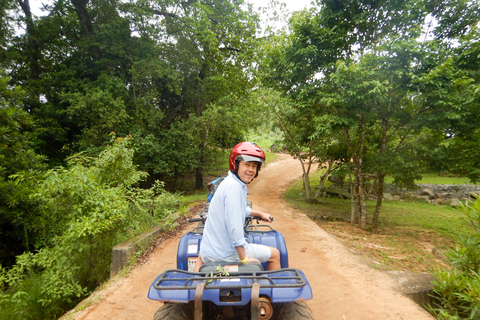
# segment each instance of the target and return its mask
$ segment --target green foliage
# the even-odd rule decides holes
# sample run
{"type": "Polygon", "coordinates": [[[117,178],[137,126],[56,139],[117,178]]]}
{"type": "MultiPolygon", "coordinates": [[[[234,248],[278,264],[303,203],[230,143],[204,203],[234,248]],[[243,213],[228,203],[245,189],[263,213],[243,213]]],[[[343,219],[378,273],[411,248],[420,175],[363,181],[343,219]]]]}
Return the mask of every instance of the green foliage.
{"type": "Polygon", "coordinates": [[[141,169],[150,173],[152,179],[158,179],[162,180],[182,176],[194,169],[197,164],[198,149],[194,146],[194,138],[191,133],[192,128],[182,121],[174,122],[168,129],[157,128],[154,132],[149,132],[141,128],[136,131],[132,135],[137,152],[135,154],[135,162],[138,163],[141,169]]]}
{"type": "MultiPolygon", "coordinates": [[[[34,219],[37,236],[36,243],[37,251],[25,253],[17,257],[17,263],[10,269],[0,269],[0,313],[11,319],[56,319],[67,309],[71,307],[97,286],[107,279],[109,272],[111,250],[114,245],[144,230],[172,213],[180,203],[178,196],[165,192],[162,183],[158,182],[150,189],[146,190],[135,188],[136,184],[146,177],[146,173],[138,171],[133,162],[134,151],[131,145],[131,137],[117,139],[96,158],[90,158],[79,155],[72,157],[68,160],[68,168],[51,169],[31,195],[38,204],[39,214],[34,219]]],[[[27,177],[18,175],[16,180],[20,184],[24,183],[27,177]]]]}
{"type": "Polygon", "coordinates": [[[34,152],[30,138],[34,125],[29,115],[18,107],[20,100],[26,93],[19,87],[12,88],[7,85],[7,78],[0,77],[0,262],[5,266],[11,266],[14,262],[14,256],[20,254],[25,250],[31,249],[34,235],[32,229],[33,224],[32,217],[37,210],[37,202],[31,198],[32,189],[42,178],[42,173],[45,169],[43,162],[45,158],[34,152]],[[18,183],[15,179],[19,174],[26,178],[27,183],[18,183]]]}
{"type": "Polygon", "coordinates": [[[432,14],[437,20],[437,24],[435,28],[435,34],[442,39],[451,39],[467,33],[471,27],[478,23],[478,17],[480,13],[480,7],[478,1],[458,0],[454,1],[436,0],[426,2],[427,9],[431,10],[432,14]]]}
{"type": "Polygon", "coordinates": [[[108,136],[113,130],[122,133],[126,131],[125,127],[129,117],[126,110],[125,101],[127,93],[121,78],[116,77],[103,74],[99,76],[97,81],[83,83],[73,82],[73,88],[68,88],[69,92],[60,94],[59,98],[67,103],[67,107],[65,111],[65,116],[69,119],[74,121],[80,129],[81,133],[78,138],[78,146],[79,150],[83,150],[90,151],[91,154],[97,154],[100,147],[104,145],[108,140],[108,136]]]}
{"type": "MultiPolygon", "coordinates": [[[[455,176],[432,173],[420,173],[421,178],[416,180],[415,179],[415,183],[420,184],[446,184],[455,185],[453,184],[465,185],[472,184],[467,177],[455,176]]],[[[386,179],[386,182],[393,182],[393,178],[389,178],[391,179],[386,179]]]]}
{"type": "MultiPolygon", "coordinates": [[[[414,230],[421,229],[432,230],[439,234],[452,240],[456,240],[460,234],[470,233],[468,220],[461,214],[461,210],[445,205],[434,206],[430,204],[421,202],[397,201],[388,201],[383,204],[383,213],[380,219],[380,225],[387,227],[401,226],[414,230]]],[[[299,181],[290,187],[285,195],[286,200],[310,215],[315,216],[340,217],[338,218],[349,220],[350,216],[350,199],[339,199],[332,197],[322,199],[317,203],[305,203],[303,197],[298,194],[303,193],[302,181],[299,181]]],[[[312,189],[318,188],[320,184],[320,179],[324,170],[318,170],[310,175],[311,185],[312,189]]],[[[372,216],[374,201],[367,201],[367,215],[368,221],[372,216]]],[[[332,183],[327,180],[326,185],[327,187],[332,183]]]]}
{"type": "Polygon", "coordinates": [[[429,307],[429,309],[438,319],[443,320],[478,319],[480,312],[480,303],[478,299],[480,292],[480,276],[476,273],[468,274],[454,268],[450,270],[444,270],[438,269],[433,271],[437,279],[434,283],[433,293],[438,302],[435,303],[435,307],[429,307]]]}
{"type": "Polygon", "coordinates": [[[431,308],[432,312],[440,319],[477,319],[480,315],[480,250],[479,246],[480,242],[480,201],[477,200],[472,202],[467,203],[464,210],[471,223],[474,232],[472,235],[464,236],[459,238],[459,242],[457,247],[447,252],[446,256],[452,267],[446,270],[438,269],[432,271],[436,278],[433,291],[437,301],[431,308]]]}

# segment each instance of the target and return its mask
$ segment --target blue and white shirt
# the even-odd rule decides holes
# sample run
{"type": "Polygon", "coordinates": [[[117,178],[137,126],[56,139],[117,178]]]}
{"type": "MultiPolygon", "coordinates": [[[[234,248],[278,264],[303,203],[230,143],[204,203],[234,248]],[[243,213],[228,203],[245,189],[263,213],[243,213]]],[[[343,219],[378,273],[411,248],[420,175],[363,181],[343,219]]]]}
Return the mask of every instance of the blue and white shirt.
{"type": "Polygon", "coordinates": [[[239,179],[233,174],[230,171],[227,176],[217,189],[209,205],[208,214],[203,234],[200,251],[202,255],[214,259],[222,259],[230,256],[236,252],[235,246],[247,246],[244,236],[244,228],[245,218],[251,215],[251,208],[247,206],[247,185],[239,179]]]}

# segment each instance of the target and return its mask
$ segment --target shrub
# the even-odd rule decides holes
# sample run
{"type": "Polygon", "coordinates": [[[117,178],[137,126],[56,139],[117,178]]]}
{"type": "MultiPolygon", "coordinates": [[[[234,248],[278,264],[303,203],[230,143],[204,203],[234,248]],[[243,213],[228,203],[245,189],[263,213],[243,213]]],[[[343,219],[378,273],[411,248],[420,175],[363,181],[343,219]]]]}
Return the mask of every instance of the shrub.
{"type": "Polygon", "coordinates": [[[37,240],[37,252],[27,252],[19,256],[15,265],[9,269],[0,269],[0,314],[9,319],[56,319],[108,278],[112,246],[135,234],[144,230],[172,212],[179,203],[178,197],[164,192],[162,183],[157,182],[152,189],[144,190],[134,187],[146,174],[138,171],[133,163],[133,152],[129,138],[119,138],[96,158],[88,158],[78,155],[69,159],[67,168],[59,168],[48,172],[44,181],[39,184],[33,196],[39,204],[39,210],[42,214],[36,217],[36,225],[42,237],[37,240]]]}
{"type": "Polygon", "coordinates": [[[464,208],[467,215],[475,232],[474,235],[463,237],[459,239],[459,245],[455,248],[447,252],[446,256],[451,265],[450,270],[435,269],[433,273],[437,280],[435,281],[433,290],[434,296],[437,301],[434,306],[430,308],[432,313],[436,315],[438,319],[452,320],[461,319],[480,319],[480,247],[480,201],[477,200],[472,202],[468,202],[464,208]]]}

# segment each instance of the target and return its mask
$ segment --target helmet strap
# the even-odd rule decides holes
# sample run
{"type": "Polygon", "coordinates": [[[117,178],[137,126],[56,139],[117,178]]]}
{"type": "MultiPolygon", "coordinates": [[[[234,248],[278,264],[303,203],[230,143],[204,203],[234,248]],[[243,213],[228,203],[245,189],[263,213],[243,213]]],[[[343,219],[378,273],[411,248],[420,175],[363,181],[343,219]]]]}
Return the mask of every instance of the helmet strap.
{"type": "Polygon", "coordinates": [[[233,171],[231,172],[241,181],[242,181],[239,176],[238,173],[239,165],[240,161],[241,160],[237,159],[235,161],[235,166],[233,171]]]}

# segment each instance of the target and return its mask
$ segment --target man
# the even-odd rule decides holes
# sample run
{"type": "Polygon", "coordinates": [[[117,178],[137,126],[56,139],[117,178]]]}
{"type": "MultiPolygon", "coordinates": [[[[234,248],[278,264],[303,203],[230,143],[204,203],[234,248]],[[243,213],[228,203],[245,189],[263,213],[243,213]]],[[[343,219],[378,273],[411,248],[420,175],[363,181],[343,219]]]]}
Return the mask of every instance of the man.
{"type": "Polygon", "coordinates": [[[230,171],[227,176],[219,186],[210,202],[200,250],[200,254],[195,267],[196,273],[204,263],[239,263],[258,262],[262,263],[267,262],[267,270],[280,269],[280,254],[278,249],[263,245],[246,243],[244,235],[244,226],[245,218],[249,216],[256,216],[267,222],[271,222],[271,215],[257,210],[253,210],[247,206],[247,186],[258,174],[265,159],[265,155],[262,149],[252,142],[243,142],[236,145],[230,153],[229,162],[230,171]]]}

